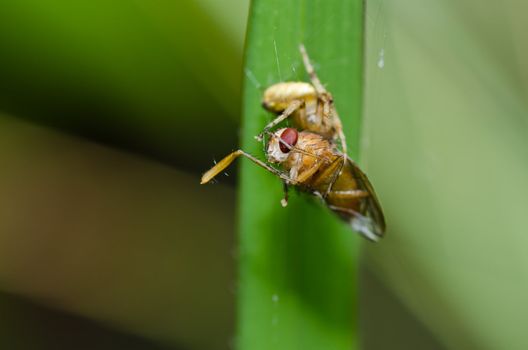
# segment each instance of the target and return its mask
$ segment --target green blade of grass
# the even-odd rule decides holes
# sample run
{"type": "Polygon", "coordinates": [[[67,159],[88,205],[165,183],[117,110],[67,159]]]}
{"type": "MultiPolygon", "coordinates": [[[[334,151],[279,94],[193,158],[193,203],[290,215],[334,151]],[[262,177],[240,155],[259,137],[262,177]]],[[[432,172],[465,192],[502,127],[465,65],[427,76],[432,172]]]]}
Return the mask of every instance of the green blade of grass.
{"type": "MultiPolygon", "coordinates": [[[[238,327],[237,344],[239,349],[346,349],[357,348],[357,265],[359,237],[317,201],[306,195],[293,195],[287,208],[281,208],[282,186],[280,180],[244,159],[241,166],[239,276],[238,301],[238,327]]],[[[278,0],[253,0],[250,13],[246,50],[242,148],[263,159],[262,145],[253,138],[272,117],[261,108],[261,97],[263,88],[280,81],[307,80],[298,47],[301,42],[305,45],[322,82],[333,93],[338,111],[343,121],[351,156],[357,157],[362,95],[363,13],[362,0],[294,0],[286,2],[278,0]]]]}

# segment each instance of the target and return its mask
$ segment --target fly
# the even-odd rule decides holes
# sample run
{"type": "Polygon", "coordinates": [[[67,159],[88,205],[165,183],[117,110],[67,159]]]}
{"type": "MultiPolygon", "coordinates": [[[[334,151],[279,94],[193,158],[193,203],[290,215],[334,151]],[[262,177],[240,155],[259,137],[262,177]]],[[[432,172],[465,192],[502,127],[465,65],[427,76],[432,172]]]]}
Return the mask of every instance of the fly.
{"type": "Polygon", "coordinates": [[[318,197],[324,202],[326,206],[351,226],[355,230],[371,241],[376,241],[383,236],[386,228],[384,217],[381,207],[373,188],[367,177],[353,161],[344,153],[337,149],[333,143],[319,134],[308,131],[298,131],[293,128],[280,128],[273,133],[269,132],[270,137],[266,146],[267,163],[241,150],[235,151],[225,157],[204,174],[201,179],[201,184],[208,183],[232,163],[238,156],[244,156],[281,179],[286,184],[285,197],[282,202],[284,207],[287,200],[287,186],[294,186],[303,191],[318,197]],[[280,165],[281,171],[269,164],[275,164],[280,165]]]}

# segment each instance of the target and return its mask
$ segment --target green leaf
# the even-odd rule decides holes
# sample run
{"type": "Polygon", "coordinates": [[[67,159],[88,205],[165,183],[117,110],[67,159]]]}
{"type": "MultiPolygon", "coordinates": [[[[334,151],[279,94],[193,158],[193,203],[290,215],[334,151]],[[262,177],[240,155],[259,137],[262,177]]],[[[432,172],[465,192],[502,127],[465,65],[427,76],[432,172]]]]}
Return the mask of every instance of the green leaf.
{"type": "MultiPolygon", "coordinates": [[[[238,349],[349,349],[357,347],[357,312],[358,246],[361,238],[316,200],[307,195],[292,195],[288,208],[281,208],[282,185],[279,179],[243,159],[241,171],[240,210],[240,261],[238,299],[238,349]]],[[[298,47],[301,42],[305,45],[320,78],[334,96],[337,109],[342,118],[351,156],[357,157],[362,98],[363,14],[362,2],[358,0],[298,0],[285,2],[278,0],[256,0],[252,3],[249,21],[246,52],[242,148],[263,159],[262,145],[252,138],[274,117],[261,108],[262,90],[268,86],[279,81],[307,80],[298,47]]]]}

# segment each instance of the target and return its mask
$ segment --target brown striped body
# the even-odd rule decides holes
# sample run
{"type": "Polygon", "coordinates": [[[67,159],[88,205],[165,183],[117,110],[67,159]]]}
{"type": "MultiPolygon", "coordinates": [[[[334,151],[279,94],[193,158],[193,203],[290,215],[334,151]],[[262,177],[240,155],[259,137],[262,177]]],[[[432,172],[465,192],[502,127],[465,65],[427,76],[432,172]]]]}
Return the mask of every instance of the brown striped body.
{"type": "Polygon", "coordinates": [[[280,149],[281,136],[289,129],[281,129],[276,132],[277,137],[270,140],[267,150],[268,160],[273,163],[279,163],[288,174],[292,184],[304,191],[315,195],[323,199],[326,205],[342,219],[371,240],[376,240],[384,234],[385,228],[385,222],[381,207],[372,186],[367,177],[354,162],[344,155],[330,142],[320,135],[305,131],[299,132],[295,145],[286,153],[280,149]]]}
{"type": "MultiPolygon", "coordinates": [[[[320,135],[305,131],[300,132],[292,128],[282,128],[273,133],[267,145],[266,152],[268,162],[263,161],[239,149],[229,154],[204,173],[201,179],[201,184],[208,183],[227,168],[237,158],[242,156],[281,179],[285,184],[295,186],[304,191],[321,198],[329,209],[350,225],[352,229],[360,233],[369,240],[376,241],[385,234],[385,222],[381,207],[374,191],[367,177],[352,160],[342,153],[330,142],[320,135]],[[282,171],[273,167],[269,163],[279,164],[283,169],[282,171]]],[[[285,196],[281,201],[282,206],[287,206],[287,190],[285,196]]]]}

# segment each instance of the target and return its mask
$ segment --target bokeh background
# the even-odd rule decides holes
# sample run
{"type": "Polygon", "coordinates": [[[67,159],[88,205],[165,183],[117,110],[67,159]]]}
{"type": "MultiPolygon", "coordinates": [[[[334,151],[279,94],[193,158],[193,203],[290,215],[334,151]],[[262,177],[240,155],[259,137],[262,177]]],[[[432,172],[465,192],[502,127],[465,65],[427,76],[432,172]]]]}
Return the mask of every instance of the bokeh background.
{"type": "Polygon", "coordinates": [[[237,145],[244,35],[248,8],[248,1],[45,1],[5,1],[0,4],[0,286],[0,348],[13,349],[226,349],[234,337],[234,180],[206,188],[199,186],[199,174],[217,158],[237,145]]]}
{"type": "MultiPolygon", "coordinates": [[[[22,0],[0,3],[0,347],[7,349],[228,349],[234,342],[236,238],[235,225],[236,170],[213,186],[200,187],[197,182],[202,171],[238,144],[243,47],[249,0],[55,1],[22,0]]],[[[361,327],[364,349],[444,349],[523,349],[528,343],[523,327],[528,323],[528,263],[525,212],[528,207],[527,118],[528,60],[526,5],[512,1],[484,5],[479,1],[366,1],[366,98],[361,162],[372,177],[385,208],[390,226],[387,238],[378,245],[365,245],[362,264],[361,327]]]]}

